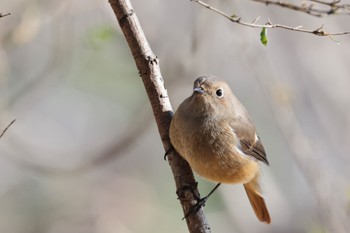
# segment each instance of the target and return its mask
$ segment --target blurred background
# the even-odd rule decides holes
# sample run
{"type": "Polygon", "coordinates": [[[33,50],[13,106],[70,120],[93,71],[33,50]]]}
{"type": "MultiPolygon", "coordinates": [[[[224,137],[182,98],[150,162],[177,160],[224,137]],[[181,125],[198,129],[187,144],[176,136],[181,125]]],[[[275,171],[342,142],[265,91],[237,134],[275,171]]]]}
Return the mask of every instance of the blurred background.
{"type": "MultiPolygon", "coordinates": [[[[64,0],[1,0],[0,12],[12,14],[0,19],[0,133],[13,119],[17,119],[0,140],[0,232],[22,233],[110,233],[187,232],[169,165],[163,159],[164,151],[145,91],[132,57],[108,1],[64,0]]],[[[206,203],[205,212],[213,232],[267,232],[302,233],[345,232],[350,210],[350,65],[350,36],[334,37],[340,44],[328,38],[277,29],[268,31],[268,46],[263,46],[259,40],[260,30],[236,25],[190,1],[133,0],[132,3],[151,46],[160,61],[163,77],[174,109],[190,94],[194,78],[204,74],[215,74],[226,79],[250,113],[268,154],[271,167],[263,166],[263,187],[272,219],[272,225],[261,224],[256,218],[241,185],[223,185],[206,203]]],[[[349,16],[334,16],[319,18],[277,7],[246,1],[208,1],[230,15],[235,14],[249,22],[261,15],[261,23],[265,23],[267,18],[276,23],[315,29],[324,24],[327,31],[350,31],[349,16]]],[[[200,193],[205,196],[215,185],[198,177],[200,193]]]]}

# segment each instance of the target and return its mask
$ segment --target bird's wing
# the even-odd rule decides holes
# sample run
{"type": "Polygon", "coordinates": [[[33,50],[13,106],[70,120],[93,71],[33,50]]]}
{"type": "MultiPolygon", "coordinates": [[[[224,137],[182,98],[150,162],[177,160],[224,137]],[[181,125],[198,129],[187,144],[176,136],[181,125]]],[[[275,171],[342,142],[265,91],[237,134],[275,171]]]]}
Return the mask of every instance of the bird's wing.
{"type": "Polygon", "coordinates": [[[256,159],[263,162],[268,165],[269,165],[269,163],[267,159],[266,153],[260,139],[256,134],[255,128],[254,127],[250,121],[249,122],[241,121],[234,121],[234,123],[231,123],[231,127],[234,132],[239,140],[240,144],[239,143],[238,148],[244,153],[255,158],[256,159]]]}
{"type": "Polygon", "coordinates": [[[258,139],[254,144],[249,143],[251,142],[249,141],[244,139],[240,140],[241,145],[241,149],[244,153],[253,157],[260,161],[264,162],[265,164],[269,165],[269,163],[267,159],[266,153],[262,144],[259,138],[258,139]]]}

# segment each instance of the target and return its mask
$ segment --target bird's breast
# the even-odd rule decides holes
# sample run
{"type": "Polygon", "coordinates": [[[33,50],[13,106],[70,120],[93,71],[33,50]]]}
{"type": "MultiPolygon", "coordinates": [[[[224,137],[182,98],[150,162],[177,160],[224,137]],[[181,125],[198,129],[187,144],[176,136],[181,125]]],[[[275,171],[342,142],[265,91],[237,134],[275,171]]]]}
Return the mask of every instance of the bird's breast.
{"type": "Polygon", "coordinates": [[[230,127],[223,122],[219,121],[213,121],[209,118],[205,117],[185,121],[190,124],[182,124],[176,121],[184,122],[175,116],[174,117],[170,132],[172,144],[179,153],[190,165],[193,170],[201,176],[211,181],[225,183],[245,183],[251,180],[259,170],[257,162],[251,159],[237,150],[238,141],[237,137],[230,127]]]}

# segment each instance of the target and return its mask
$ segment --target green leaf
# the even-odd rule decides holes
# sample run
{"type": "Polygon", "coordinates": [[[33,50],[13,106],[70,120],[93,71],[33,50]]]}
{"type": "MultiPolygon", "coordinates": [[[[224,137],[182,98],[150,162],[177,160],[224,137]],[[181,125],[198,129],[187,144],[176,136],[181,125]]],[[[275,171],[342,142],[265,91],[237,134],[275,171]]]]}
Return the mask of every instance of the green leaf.
{"type": "Polygon", "coordinates": [[[261,32],[260,35],[260,40],[263,45],[266,46],[268,41],[267,35],[267,31],[266,27],[263,27],[261,32]]]}

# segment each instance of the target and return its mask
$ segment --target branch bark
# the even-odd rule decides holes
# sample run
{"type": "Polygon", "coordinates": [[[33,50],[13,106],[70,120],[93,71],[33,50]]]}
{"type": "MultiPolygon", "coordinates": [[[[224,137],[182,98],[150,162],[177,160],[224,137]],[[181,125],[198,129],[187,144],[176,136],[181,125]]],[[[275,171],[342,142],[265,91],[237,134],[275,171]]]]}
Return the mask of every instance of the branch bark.
{"type": "MultiPolygon", "coordinates": [[[[170,124],[173,113],[171,106],[160,70],[158,58],[154,54],[151,49],[144,34],[137,17],[133,9],[129,0],[108,0],[116,16],[118,22],[128,44],[150,101],[159,132],[165,151],[167,151],[171,146],[170,140],[168,134],[170,124]]],[[[180,201],[185,215],[197,201],[199,194],[193,174],[191,169],[187,162],[180,157],[176,152],[171,152],[168,157],[169,164],[171,167],[175,181],[179,201],[180,201]]],[[[210,232],[210,228],[203,211],[202,207],[196,214],[192,214],[185,219],[190,233],[206,233],[210,232]]]]}

